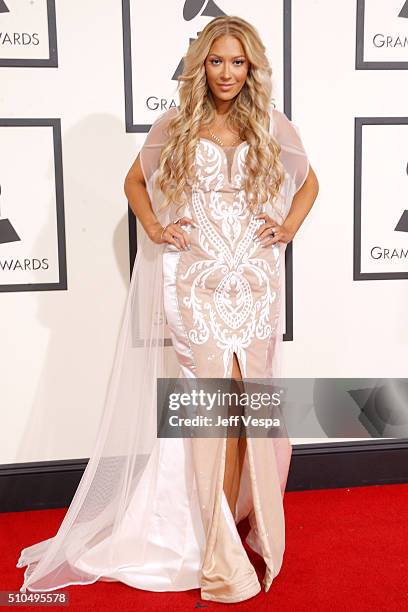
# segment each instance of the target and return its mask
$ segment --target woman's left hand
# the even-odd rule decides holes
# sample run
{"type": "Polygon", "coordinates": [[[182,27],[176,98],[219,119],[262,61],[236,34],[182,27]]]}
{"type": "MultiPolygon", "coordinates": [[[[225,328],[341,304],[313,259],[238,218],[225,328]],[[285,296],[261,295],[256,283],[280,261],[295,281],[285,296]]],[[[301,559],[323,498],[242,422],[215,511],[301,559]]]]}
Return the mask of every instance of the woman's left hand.
{"type": "Polygon", "coordinates": [[[294,233],[287,229],[284,225],[280,225],[273,220],[270,216],[265,213],[256,215],[255,219],[262,219],[266,222],[257,230],[255,240],[263,247],[267,247],[279,242],[288,243],[293,239],[294,233]]]}

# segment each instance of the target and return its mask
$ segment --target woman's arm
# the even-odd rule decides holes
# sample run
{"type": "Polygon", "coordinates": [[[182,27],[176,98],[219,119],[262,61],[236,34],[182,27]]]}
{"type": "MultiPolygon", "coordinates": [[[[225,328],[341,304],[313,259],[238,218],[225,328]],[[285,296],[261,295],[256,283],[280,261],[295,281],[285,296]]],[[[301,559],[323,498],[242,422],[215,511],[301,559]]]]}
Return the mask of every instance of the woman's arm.
{"type": "Polygon", "coordinates": [[[313,205],[319,191],[319,185],[318,180],[310,164],[308,174],[303,184],[294,195],[289,213],[281,226],[265,213],[257,215],[256,218],[266,221],[258,230],[256,240],[264,247],[268,247],[277,242],[289,243],[292,240],[313,205]]]}
{"type": "Polygon", "coordinates": [[[295,192],[290,209],[281,226],[265,213],[256,216],[266,222],[257,230],[257,240],[264,246],[268,247],[277,242],[287,243],[291,241],[300,227],[311,208],[318,194],[319,186],[317,178],[310,164],[297,126],[282,112],[274,108],[271,113],[272,129],[272,134],[281,147],[280,158],[285,170],[293,182],[295,192]]]}
{"type": "Polygon", "coordinates": [[[318,180],[311,166],[309,166],[309,172],[301,188],[296,193],[294,197],[288,214],[282,226],[289,234],[291,236],[290,240],[292,240],[298,230],[312,207],[319,191],[319,185],[318,180]]]}
{"type": "Polygon", "coordinates": [[[176,223],[169,224],[165,229],[159,222],[153,210],[149,195],[148,194],[145,181],[140,162],[140,155],[138,155],[127,174],[124,183],[124,190],[131,209],[142,225],[145,231],[151,240],[157,244],[166,243],[172,244],[178,248],[184,249],[188,248],[188,234],[181,229],[176,223]]]}
{"type": "Polygon", "coordinates": [[[139,220],[150,239],[157,243],[157,236],[160,236],[163,229],[152,209],[152,205],[146,187],[145,181],[140,163],[140,156],[138,155],[127,174],[124,183],[124,189],[127,199],[132,210],[135,215],[139,220]]]}

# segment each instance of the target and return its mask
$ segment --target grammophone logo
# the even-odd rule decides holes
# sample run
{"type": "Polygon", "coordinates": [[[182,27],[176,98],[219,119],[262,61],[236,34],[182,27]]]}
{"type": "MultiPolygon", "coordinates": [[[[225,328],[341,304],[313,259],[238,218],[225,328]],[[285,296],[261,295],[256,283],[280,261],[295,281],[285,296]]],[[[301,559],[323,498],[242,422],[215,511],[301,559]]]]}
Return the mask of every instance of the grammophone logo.
{"type": "Polygon", "coordinates": [[[399,12],[398,17],[404,18],[408,18],[408,0],[406,0],[404,4],[401,9],[400,14],[399,12]]]}
{"type": "Polygon", "coordinates": [[[408,139],[408,117],[356,117],[355,122],[355,187],[354,210],[354,280],[379,280],[404,279],[408,278],[408,211],[405,207],[401,194],[406,194],[408,186],[407,165],[404,153],[404,146],[408,139]],[[387,156],[379,154],[386,150],[387,156]]]}
{"type": "Polygon", "coordinates": [[[1,198],[2,190],[2,186],[0,183],[0,245],[12,242],[21,240],[16,230],[13,225],[12,221],[6,217],[2,217],[1,205],[2,201],[1,198]]]}
{"type": "Polygon", "coordinates": [[[0,182],[0,292],[59,290],[67,290],[67,283],[62,157],[61,142],[61,126],[59,118],[0,118],[0,182]],[[25,181],[21,180],[21,167],[24,167],[25,181]]]}
{"type": "MultiPolygon", "coordinates": [[[[162,4],[154,1],[147,4],[140,0],[122,0],[123,12],[125,93],[126,128],[128,132],[148,132],[150,123],[135,123],[134,118],[138,110],[134,107],[141,106],[141,112],[163,111],[178,104],[175,98],[176,83],[183,70],[183,55],[187,46],[193,41],[208,21],[215,17],[226,14],[221,5],[213,0],[175,0],[171,3],[162,4]],[[152,58],[160,58],[156,65],[152,61],[149,73],[143,77],[143,93],[140,102],[135,99],[133,86],[136,74],[140,71],[144,71],[145,65],[143,58],[145,55],[152,58]],[[197,22],[197,30],[192,34],[191,30],[197,22]],[[141,49],[140,54],[135,51],[135,45],[141,49]],[[165,48],[167,53],[162,52],[165,48]]],[[[137,98],[141,96],[139,87],[137,98]]]]}
{"type": "MultiPolygon", "coordinates": [[[[406,208],[402,213],[395,227],[395,231],[408,232],[408,211],[406,208]]],[[[405,167],[405,170],[408,177],[408,162],[405,167]]],[[[405,7],[406,7],[407,15],[408,17],[408,0],[407,1],[405,7]]]]}
{"type": "Polygon", "coordinates": [[[404,210],[395,228],[395,231],[408,232],[408,210],[404,210]]]}
{"type": "Polygon", "coordinates": [[[212,0],[186,0],[184,5],[183,12],[183,18],[187,21],[191,20],[200,14],[206,16],[214,18],[214,17],[226,14],[222,11],[218,5],[212,0]]]}
{"type": "MultiPolygon", "coordinates": [[[[288,39],[291,17],[291,0],[278,0],[270,5],[260,2],[255,4],[249,16],[248,0],[174,0],[170,3],[163,3],[158,0],[152,0],[147,3],[143,0],[122,0],[123,20],[123,39],[125,86],[125,111],[127,132],[148,132],[150,126],[160,113],[178,104],[177,84],[178,78],[183,69],[183,57],[189,44],[195,39],[211,19],[229,13],[246,17],[261,30],[268,46],[273,45],[275,40],[288,39]],[[265,9],[270,15],[270,19],[265,20],[265,9]]],[[[286,94],[290,85],[284,83],[285,58],[290,55],[289,45],[285,41],[283,54],[276,53],[274,65],[276,75],[282,74],[281,90],[286,89],[284,96],[289,102],[290,96],[286,94]]],[[[289,116],[290,110],[285,106],[285,111],[289,116]]]]}
{"type": "MultiPolygon", "coordinates": [[[[190,21],[199,16],[204,16],[212,18],[225,14],[213,0],[186,0],[183,9],[183,17],[185,21],[190,21]]],[[[181,59],[172,77],[172,80],[176,80],[183,70],[183,60],[181,59]]],[[[191,38],[190,37],[189,44],[195,39],[191,38]]]]}
{"type": "Polygon", "coordinates": [[[0,0],[0,66],[15,67],[58,67],[55,7],[55,0],[0,0]]]}
{"type": "Polygon", "coordinates": [[[356,69],[367,69],[396,70],[408,69],[408,0],[387,0],[387,2],[379,2],[375,0],[357,0],[356,54],[356,69]]]}

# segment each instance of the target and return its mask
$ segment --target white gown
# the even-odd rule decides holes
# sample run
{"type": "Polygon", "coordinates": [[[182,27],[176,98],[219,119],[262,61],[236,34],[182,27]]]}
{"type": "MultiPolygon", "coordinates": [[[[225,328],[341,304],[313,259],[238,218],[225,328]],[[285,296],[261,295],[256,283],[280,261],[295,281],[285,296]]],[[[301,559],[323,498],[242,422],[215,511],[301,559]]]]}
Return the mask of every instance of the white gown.
{"type": "MultiPolygon", "coordinates": [[[[287,438],[248,438],[235,516],[231,511],[222,487],[226,439],[156,438],[156,381],[158,377],[229,377],[235,351],[244,376],[273,378],[280,375],[280,352],[283,330],[284,294],[284,243],[278,243],[268,250],[253,246],[254,233],[259,226],[246,208],[242,188],[248,144],[242,143],[231,155],[210,141],[199,139],[196,157],[200,178],[198,190],[192,189],[189,207],[183,213],[195,219],[198,229],[190,232],[191,251],[180,253],[173,248],[154,245],[141,229],[137,255],[95,448],[73,499],[56,536],[23,549],[16,567],[27,566],[21,591],[50,591],[73,584],[89,584],[99,580],[118,580],[137,588],[155,591],[177,591],[200,587],[202,599],[230,602],[244,600],[258,593],[261,587],[237,531],[236,523],[248,516],[251,528],[246,540],[249,546],[265,559],[266,569],[263,584],[267,591],[282,565],[285,541],[283,499],[291,456],[291,445],[287,438]],[[197,278],[197,262],[202,262],[214,277],[208,285],[197,278]],[[197,298],[208,306],[197,310],[197,298]]],[[[275,209],[265,209],[281,223],[288,213],[294,195],[306,178],[310,166],[297,129],[281,112],[271,108],[271,132],[281,146],[281,160],[285,169],[285,180],[275,209]]],[[[166,139],[166,127],[178,109],[173,108],[161,115],[151,128],[141,152],[141,163],[151,201],[163,224],[170,220],[169,213],[159,213],[161,195],[154,186],[161,149],[166,139]]]]}

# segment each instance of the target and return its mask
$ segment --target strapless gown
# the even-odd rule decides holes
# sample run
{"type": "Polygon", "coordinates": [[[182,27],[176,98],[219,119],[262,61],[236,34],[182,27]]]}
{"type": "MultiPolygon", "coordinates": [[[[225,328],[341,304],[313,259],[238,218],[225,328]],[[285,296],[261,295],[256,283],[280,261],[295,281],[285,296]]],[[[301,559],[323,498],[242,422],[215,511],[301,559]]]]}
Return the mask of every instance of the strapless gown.
{"type": "MultiPolygon", "coordinates": [[[[262,223],[248,208],[243,185],[248,144],[244,142],[235,147],[224,148],[202,137],[197,145],[196,158],[198,185],[190,188],[189,204],[181,213],[196,222],[191,230],[187,225],[191,247],[188,251],[179,251],[169,245],[163,254],[164,288],[164,305],[171,336],[184,376],[204,378],[231,377],[233,353],[237,356],[243,378],[273,378],[272,363],[275,335],[280,309],[279,279],[282,262],[282,244],[264,248],[255,241],[256,232],[262,223]]],[[[287,438],[248,438],[244,468],[236,516],[232,516],[223,491],[223,484],[226,438],[197,438],[189,442],[194,465],[203,526],[206,535],[200,584],[202,598],[220,601],[238,601],[256,594],[261,589],[257,576],[240,539],[235,524],[245,516],[249,516],[251,529],[246,542],[264,557],[267,567],[264,579],[266,591],[281,567],[284,548],[284,518],[282,498],[291,456],[291,445],[287,438]]]]}
{"type": "MultiPolygon", "coordinates": [[[[108,401],[100,426],[95,448],[74,498],[56,536],[23,549],[17,567],[28,565],[21,591],[52,590],[72,584],[90,584],[96,580],[121,581],[133,587],[155,591],[176,591],[199,588],[203,599],[230,603],[250,598],[262,588],[236,527],[247,516],[251,527],[245,542],[266,561],[262,584],[266,592],[281,569],[285,545],[285,529],[283,501],[292,450],[288,437],[248,437],[235,513],[231,512],[223,487],[227,438],[149,438],[144,453],[143,436],[150,430],[155,410],[153,390],[158,370],[154,342],[140,349],[147,360],[146,368],[131,339],[136,328],[137,300],[143,299],[138,280],[145,278],[147,300],[156,296],[165,313],[178,370],[184,378],[229,378],[235,353],[244,379],[274,378],[277,326],[281,316],[285,244],[279,243],[264,249],[253,239],[261,223],[248,208],[243,187],[248,143],[244,142],[233,148],[224,148],[202,137],[197,144],[195,160],[199,184],[188,185],[188,205],[181,213],[193,219],[196,227],[188,229],[192,248],[182,252],[168,245],[158,258],[157,246],[145,241],[137,273],[133,277],[108,401]]],[[[280,111],[270,110],[274,133],[281,146],[285,175],[284,196],[286,209],[307,175],[308,163],[298,132],[280,111]]],[[[151,198],[161,150],[166,140],[166,125],[179,109],[171,108],[154,123],[145,143],[143,169],[151,198]]],[[[144,326],[148,331],[156,325],[153,313],[144,326]]],[[[149,316],[149,302],[143,313],[149,316]]]]}

